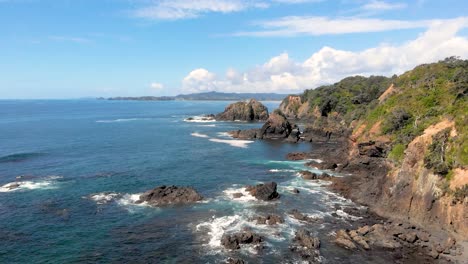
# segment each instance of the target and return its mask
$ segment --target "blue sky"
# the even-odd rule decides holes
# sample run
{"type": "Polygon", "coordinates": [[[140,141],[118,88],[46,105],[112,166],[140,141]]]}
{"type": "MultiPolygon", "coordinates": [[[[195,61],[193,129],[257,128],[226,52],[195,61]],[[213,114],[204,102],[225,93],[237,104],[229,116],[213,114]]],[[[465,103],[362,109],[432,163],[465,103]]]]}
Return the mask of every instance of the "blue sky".
{"type": "Polygon", "coordinates": [[[294,93],[323,84],[332,83],[348,75],[399,74],[421,63],[431,62],[453,55],[468,59],[468,2],[458,0],[422,0],[400,1],[360,0],[193,0],[155,0],[0,0],[0,98],[72,98],[105,96],[171,95],[212,90],[235,92],[271,92],[294,93]]]}

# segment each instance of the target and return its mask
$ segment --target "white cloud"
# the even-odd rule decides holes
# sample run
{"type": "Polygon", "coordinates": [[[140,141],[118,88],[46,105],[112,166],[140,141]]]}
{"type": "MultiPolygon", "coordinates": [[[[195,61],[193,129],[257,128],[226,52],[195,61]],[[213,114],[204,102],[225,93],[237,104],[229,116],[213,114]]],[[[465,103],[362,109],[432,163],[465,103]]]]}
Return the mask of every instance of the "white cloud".
{"type": "Polygon", "coordinates": [[[254,0],[249,1],[241,0],[165,0],[153,2],[152,5],[141,8],[133,12],[135,16],[148,19],[161,20],[173,20],[190,18],[194,18],[206,13],[211,13],[215,12],[222,13],[226,13],[237,12],[251,8],[265,8],[270,5],[266,2],[254,0]]]}
{"type": "Polygon", "coordinates": [[[407,7],[407,4],[403,3],[390,3],[383,1],[375,0],[373,0],[366,4],[361,7],[363,10],[372,11],[382,11],[389,10],[402,9],[407,7]]]}
{"type": "Polygon", "coordinates": [[[415,39],[400,45],[394,45],[383,43],[375,47],[356,52],[336,49],[331,47],[324,47],[302,62],[297,62],[290,58],[287,53],[280,54],[261,65],[244,72],[239,72],[233,69],[229,69],[224,77],[219,77],[205,69],[198,69],[193,71],[182,81],[183,92],[195,92],[213,90],[231,92],[267,92],[296,93],[306,89],[314,88],[320,85],[335,82],[347,76],[358,75],[385,75],[400,74],[420,64],[434,62],[450,56],[459,56],[463,58],[468,58],[468,38],[456,35],[463,28],[467,27],[467,18],[460,18],[451,20],[433,21],[429,29],[415,39]]]}
{"type": "Polygon", "coordinates": [[[132,12],[133,16],[154,20],[174,20],[194,18],[201,16],[208,13],[229,13],[238,12],[251,9],[263,9],[278,5],[289,4],[299,4],[321,2],[326,0],[161,0],[157,1],[149,1],[150,4],[135,10],[132,12]]]}
{"type": "MultiPolygon", "coordinates": [[[[276,36],[285,36],[283,37],[302,35],[311,35],[313,36],[357,33],[380,32],[405,29],[426,28],[434,24],[441,23],[448,23],[454,19],[444,20],[416,20],[412,21],[408,20],[388,20],[376,18],[367,18],[349,17],[333,19],[326,17],[291,16],[267,21],[262,21],[255,23],[264,30],[238,32],[231,35],[238,36],[271,37],[276,36]]],[[[455,19],[456,20],[468,25],[468,17],[455,19]]]]}
{"type": "Polygon", "coordinates": [[[217,90],[216,83],[216,76],[212,73],[205,69],[201,68],[193,70],[189,74],[189,75],[184,78],[182,82],[182,88],[184,92],[193,92],[212,91],[217,90]]]}
{"type": "Polygon", "coordinates": [[[160,90],[164,88],[164,85],[160,83],[154,82],[150,84],[150,88],[153,90],[160,90]]]}

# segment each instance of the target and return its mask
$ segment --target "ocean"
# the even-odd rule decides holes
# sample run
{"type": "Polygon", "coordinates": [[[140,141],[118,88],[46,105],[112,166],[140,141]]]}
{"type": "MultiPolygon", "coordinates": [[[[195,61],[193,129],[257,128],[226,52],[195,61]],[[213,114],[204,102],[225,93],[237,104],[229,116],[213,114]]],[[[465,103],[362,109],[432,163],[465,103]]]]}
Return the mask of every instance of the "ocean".
{"type": "MultiPolygon", "coordinates": [[[[331,241],[334,230],[353,226],[357,222],[367,220],[345,209],[361,210],[365,209],[326,189],[327,182],[304,180],[296,173],[301,170],[319,171],[304,166],[304,161],[287,161],[285,157],[288,152],[312,151],[314,147],[309,143],[285,143],[266,141],[248,141],[231,139],[225,132],[232,130],[260,127],[262,123],[228,122],[206,122],[199,119],[187,120],[205,114],[222,112],[229,102],[160,101],[156,102],[88,100],[2,100],[0,107],[0,263],[221,263],[231,256],[241,258],[250,263],[300,263],[301,257],[290,251],[290,247],[296,230],[306,228],[322,240],[320,261],[327,263],[385,263],[391,258],[384,253],[350,252],[334,245],[331,241]],[[153,207],[135,203],[140,193],[160,185],[192,186],[205,197],[203,202],[182,206],[153,207]],[[265,238],[264,249],[257,250],[247,245],[236,251],[225,250],[219,242],[223,234],[239,231],[248,227],[265,238]],[[278,182],[279,201],[267,202],[258,201],[247,195],[237,199],[232,193],[243,192],[244,186],[269,181],[278,182]],[[272,213],[281,215],[286,223],[274,226],[257,225],[251,218],[272,213]],[[296,220],[287,213],[294,208],[320,220],[315,223],[306,223],[296,220]],[[297,188],[301,193],[293,195],[292,188],[297,188]],[[8,189],[15,183],[19,184],[18,188],[8,189]]],[[[279,102],[263,102],[271,111],[278,106],[279,102]]]]}

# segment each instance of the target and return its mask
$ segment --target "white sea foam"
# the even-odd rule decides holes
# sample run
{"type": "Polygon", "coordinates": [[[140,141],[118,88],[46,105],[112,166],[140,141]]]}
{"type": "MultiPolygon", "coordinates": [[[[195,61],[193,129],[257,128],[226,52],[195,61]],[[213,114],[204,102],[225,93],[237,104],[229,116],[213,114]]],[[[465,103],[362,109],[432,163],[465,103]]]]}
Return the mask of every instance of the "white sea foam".
{"type": "Polygon", "coordinates": [[[121,196],[121,194],[109,192],[102,192],[104,193],[99,193],[90,195],[89,198],[90,199],[94,201],[98,204],[106,204],[112,201],[121,196]]]}
{"type": "Polygon", "coordinates": [[[228,140],[213,138],[208,139],[213,142],[228,144],[234,147],[245,148],[249,147],[248,146],[248,144],[252,143],[255,141],[243,140],[228,140]]]}
{"type": "Polygon", "coordinates": [[[141,192],[136,194],[124,194],[121,198],[117,200],[117,203],[124,206],[132,205],[137,206],[147,206],[148,204],[147,202],[137,203],[140,199],[141,192]]]}
{"type": "Polygon", "coordinates": [[[56,180],[62,178],[61,176],[51,176],[35,181],[21,181],[11,182],[4,185],[0,187],[0,192],[10,192],[22,190],[26,190],[47,189],[53,189],[57,188],[57,184],[56,180]]]}
{"type": "Polygon", "coordinates": [[[122,122],[139,121],[145,120],[149,120],[152,118],[123,118],[121,119],[105,120],[99,120],[95,122],[100,123],[111,123],[122,122]]]}
{"type": "Polygon", "coordinates": [[[286,169],[270,169],[269,172],[296,172],[296,170],[286,169]]]}
{"type": "Polygon", "coordinates": [[[216,127],[216,125],[214,124],[210,124],[206,125],[198,125],[198,127],[216,127]]]}
{"type": "Polygon", "coordinates": [[[257,201],[257,199],[253,196],[247,191],[246,191],[244,187],[242,188],[229,188],[222,192],[229,198],[235,201],[244,202],[257,201]],[[243,195],[235,199],[234,195],[236,194],[239,193],[243,195]]]}
{"type": "Polygon", "coordinates": [[[185,122],[205,123],[212,122],[216,122],[216,120],[214,118],[205,116],[195,116],[188,118],[184,119],[185,122]]]}
{"type": "Polygon", "coordinates": [[[228,138],[232,138],[232,136],[227,132],[218,132],[217,135],[221,137],[228,138]]]}
{"type": "Polygon", "coordinates": [[[361,217],[352,215],[347,213],[342,210],[336,210],[336,214],[343,218],[348,219],[353,221],[358,220],[363,218],[361,217]]]}
{"type": "Polygon", "coordinates": [[[209,136],[207,135],[195,132],[190,134],[195,137],[205,138],[209,138],[209,136]]]}

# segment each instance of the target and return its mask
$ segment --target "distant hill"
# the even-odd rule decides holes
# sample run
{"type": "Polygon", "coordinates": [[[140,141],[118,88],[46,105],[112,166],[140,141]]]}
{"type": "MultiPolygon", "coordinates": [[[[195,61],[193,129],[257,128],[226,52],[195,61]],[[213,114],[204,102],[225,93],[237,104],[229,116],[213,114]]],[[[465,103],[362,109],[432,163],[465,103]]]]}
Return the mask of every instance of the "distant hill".
{"type": "MultiPolygon", "coordinates": [[[[159,97],[153,96],[129,97],[115,97],[107,98],[107,100],[124,100],[147,101],[161,101],[184,100],[195,100],[230,101],[234,101],[245,100],[253,98],[260,101],[280,101],[284,99],[287,95],[286,94],[266,93],[228,93],[216,92],[211,92],[198,93],[186,94],[182,94],[175,96],[163,96],[159,97]]],[[[98,98],[101,99],[106,99],[104,98],[98,98]]]]}

